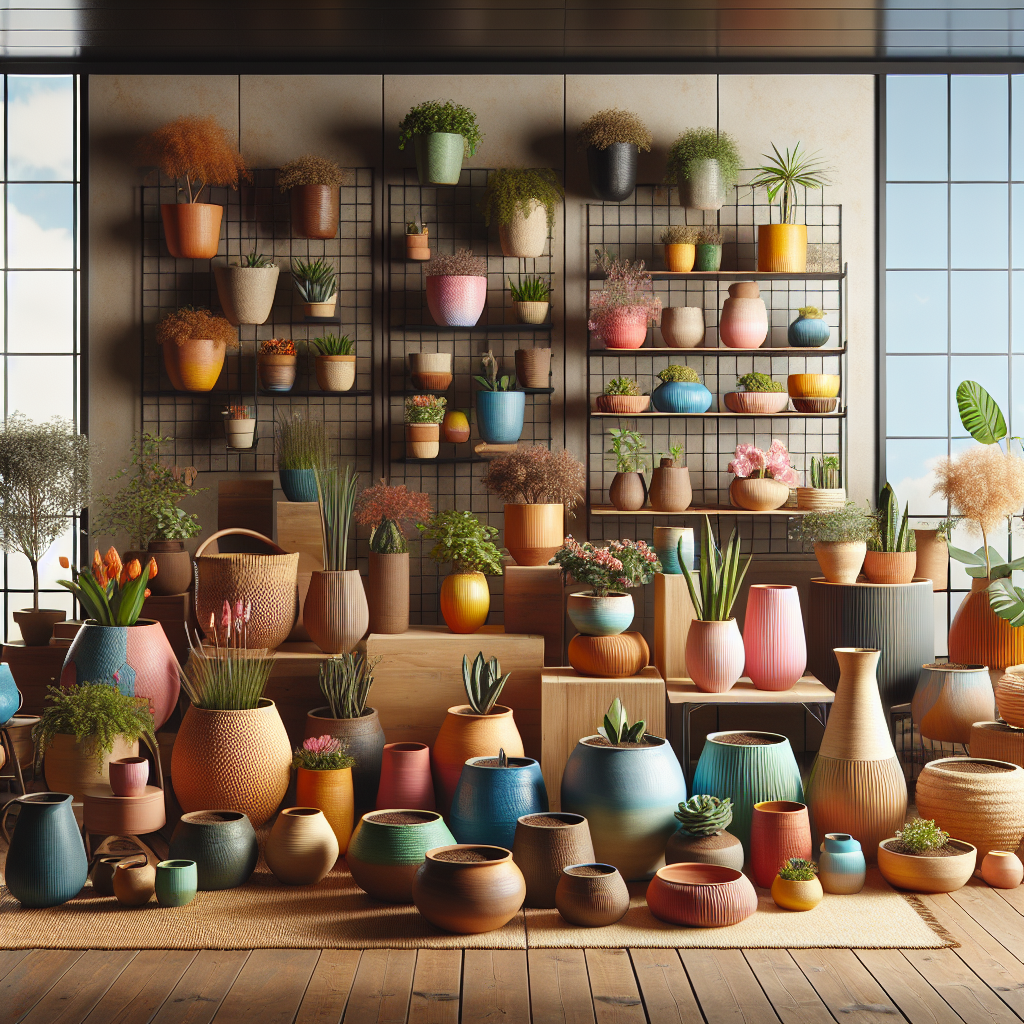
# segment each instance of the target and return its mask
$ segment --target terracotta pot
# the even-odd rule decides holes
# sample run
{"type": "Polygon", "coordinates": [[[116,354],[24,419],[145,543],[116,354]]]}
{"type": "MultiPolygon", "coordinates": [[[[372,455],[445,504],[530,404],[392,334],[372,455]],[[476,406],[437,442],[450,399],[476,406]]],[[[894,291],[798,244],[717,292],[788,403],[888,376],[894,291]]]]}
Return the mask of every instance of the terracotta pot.
{"type": "Polygon", "coordinates": [[[569,664],[581,675],[603,678],[623,678],[637,675],[649,664],[650,654],[648,644],[640,632],[624,632],[612,635],[596,636],[578,634],[569,642],[567,654],[569,664]]]}
{"type": "Polygon", "coordinates": [[[702,692],[721,693],[730,690],[744,671],[745,651],[736,618],[723,621],[703,621],[695,618],[690,625],[685,644],[685,665],[697,689],[702,692]]]}
{"type": "MultiPolygon", "coordinates": [[[[185,549],[183,540],[151,540],[147,548],[147,555],[157,561],[158,575],[149,581],[149,588],[154,595],[161,596],[177,595],[189,591],[194,584],[194,568],[190,553],[185,549]]],[[[145,561],[140,559],[141,564],[146,565],[145,561]]],[[[255,426],[255,420],[249,421],[255,426]]]]}
{"type": "Polygon", "coordinates": [[[363,582],[358,570],[328,571],[313,570],[303,608],[303,623],[312,641],[324,652],[330,654],[349,653],[366,634],[369,623],[369,612],[363,582]]]}
{"type": "Polygon", "coordinates": [[[680,205],[693,209],[708,210],[718,210],[724,205],[727,189],[722,175],[719,161],[714,158],[701,158],[691,162],[689,169],[689,178],[678,181],[680,205]]]}
{"type": "Polygon", "coordinates": [[[647,490],[643,475],[639,473],[616,473],[609,488],[609,498],[614,507],[621,511],[636,511],[643,507],[647,499],[647,490]]]}
{"type": "Polygon", "coordinates": [[[838,397],[841,383],[840,374],[810,373],[788,374],[787,381],[787,389],[790,396],[794,398],[808,398],[831,399],[838,397]]]}
{"type": "Polygon", "coordinates": [[[261,387],[268,391],[283,392],[290,391],[295,383],[297,356],[277,353],[259,354],[257,361],[258,371],[261,387]]]}
{"type": "Polygon", "coordinates": [[[440,425],[436,423],[408,423],[405,425],[406,451],[407,457],[417,459],[434,459],[439,455],[440,425]]]}
{"type": "Polygon", "coordinates": [[[525,897],[526,887],[522,873],[513,862],[511,851],[497,847],[454,845],[429,850],[413,881],[413,899],[418,910],[432,925],[457,934],[476,934],[495,930],[502,927],[518,913],[525,897]]]}
{"type": "Polygon", "coordinates": [[[204,892],[234,888],[245,883],[251,877],[259,858],[259,847],[253,826],[247,815],[239,811],[219,810],[205,810],[183,814],[173,832],[169,846],[169,854],[172,859],[194,861],[197,867],[198,888],[204,892]]]}
{"type": "Polygon", "coordinates": [[[665,858],[667,864],[683,862],[713,864],[738,870],[742,869],[744,862],[744,853],[741,841],[727,831],[719,831],[709,836],[693,836],[679,828],[669,839],[666,847],[665,858]]]}
{"type": "Polygon", "coordinates": [[[671,864],[659,870],[648,887],[646,897],[649,909],[656,918],[671,924],[699,927],[723,927],[739,923],[754,913],[757,908],[757,896],[751,883],[741,871],[710,864],[690,864],[671,864]]]}
{"type": "Polygon", "coordinates": [[[604,342],[605,347],[615,349],[632,349],[642,347],[646,339],[650,320],[647,308],[643,306],[620,306],[602,313],[595,335],[604,342]]]}
{"type": "Polygon", "coordinates": [[[308,712],[305,724],[304,739],[328,734],[342,740],[356,762],[352,770],[355,803],[358,808],[373,808],[379,786],[383,747],[385,743],[385,735],[375,708],[364,707],[363,714],[356,718],[333,718],[329,707],[324,706],[308,712]]]}
{"type": "Polygon", "coordinates": [[[162,829],[167,824],[164,791],[157,786],[144,785],[137,795],[124,796],[115,794],[110,787],[97,784],[87,787],[82,798],[82,819],[87,831],[96,835],[131,836],[151,834],[162,829]]]}
{"type": "Polygon", "coordinates": [[[987,578],[973,578],[971,585],[971,592],[961,603],[951,623],[948,638],[948,655],[951,662],[962,664],[984,664],[992,671],[1024,663],[1024,627],[1014,627],[992,611],[986,589],[992,581],[987,578]]]}
{"type": "Polygon", "coordinates": [[[324,391],[331,392],[343,392],[351,390],[355,382],[356,364],[356,355],[317,355],[315,359],[315,374],[318,386],[324,391]]]}
{"type": "Polygon", "coordinates": [[[809,880],[788,880],[776,875],[770,886],[772,898],[776,905],[784,909],[794,911],[808,911],[813,909],[822,901],[824,893],[822,885],[819,879],[815,877],[809,880]]]}
{"type": "Polygon", "coordinates": [[[567,866],[563,870],[556,887],[555,904],[561,917],[570,924],[582,927],[601,927],[613,924],[622,919],[629,910],[630,898],[626,884],[618,870],[611,864],[581,863],[567,866]]]}
{"type": "Polygon", "coordinates": [[[939,534],[937,530],[923,529],[915,529],[916,551],[916,568],[915,573],[918,577],[932,580],[934,592],[945,591],[948,587],[949,556],[947,543],[939,534]]]}
{"type": "Polygon", "coordinates": [[[594,852],[588,823],[583,816],[564,812],[552,812],[526,815],[519,818],[512,847],[514,860],[523,873],[526,884],[526,906],[541,908],[552,908],[556,906],[555,893],[564,868],[583,862],[593,861],[594,852]]]}
{"type": "Polygon", "coordinates": [[[610,592],[604,596],[599,596],[591,592],[569,594],[566,600],[566,608],[569,619],[580,633],[590,636],[609,636],[621,633],[631,625],[635,611],[632,596],[627,593],[610,592]]]}
{"type": "Polygon", "coordinates": [[[149,778],[149,761],[144,757],[134,756],[111,760],[108,764],[108,774],[110,788],[114,795],[120,797],[137,797],[144,794],[149,778]]]}
{"type": "Polygon", "coordinates": [[[290,191],[292,230],[294,236],[315,239],[333,239],[337,236],[339,220],[339,191],[334,185],[295,185],[290,191]]]}
{"type": "Polygon", "coordinates": [[[995,700],[1000,716],[1009,726],[1019,729],[1024,728],[1024,665],[1011,665],[1000,677],[995,686],[995,700]]]}
{"type": "Polygon", "coordinates": [[[486,303],[487,277],[453,275],[439,276],[426,276],[425,284],[428,307],[434,322],[439,326],[458,326],[471,327],[477,324],[486,303]]]}
{"type": "Polygon", "coordinates": [[[497,756],[500,748],[510,757],[522,757],[524,753],[523,745],[510,708],[496,705],[488,715],[475,715],[468,704],[449,708],[433,746],[431,761],[435,786],[437,808],[444,814],[449,814],[452,799],[465,763],[469,758],[497,756]]]}
{"type": "Polygon", "coordinates": [[[162,344],[165,368],[172,385],[176,390],[183,391],[208,392],[214,388],[222,370],[226,352],[226,343],[205,339],[190,339],[181,344],[162,344]]]}
{"type": "Polygon", "coordinates": [[[847,499],[845,488],[829,488],[797,487],[797,508],[816,511],[843,507],[847,499]]]}
{"type": "Polygon", "coordinates": [[[935,741],[967,744],[971,742],[973,723],[991,721],[995,716],[995,700],[989,672],[985,666],[964,666],[945,663],[935,663],[922,666],[921,676],[911,705],[913,719],[923,738],[935,741]]]}
{"type": "Polygon", "coordinates": [[[660,328],[664,344],[668,347],[688,349],[703,346],[705,339],[705,328],[704,311],[702,307],[679,306],[662,308],[660,328]]]}
{"type": "Polygon", "coordinates": [[[366,586],[369,622],[368,629],[369,633],[394,635],[406,632],[409,628],[410,582],[409,552],[383,554],[369,551],[369,569],[366,586]]]}
{"type": "Polygon", "coordinates": [[[762,801],[754,804],[751,825],[751,873],[755,884],[763,888],[772,887],[780,867],[791,858],[812,859],[814,854],[807,804],[792,801],[762,801]]]}
{"type": "Polygon", "coordinates": [[[824,892],[840,895],[855,894],[862,890],[866,880],[866,861],[860,843],[848,834],[842,833],[830,833],[825,835],[820,847],[821,853],[819,860],[819,878],[824,892]]]}
{"type": "Polygon", "coordinates": [[[385,744],[382,754],[381,775],[376,804],[377,809],[404,808],[433,811],[435,807],[434,785],[430,765],[430,749],[427,744],[415,742],[396,742],[385,744]]]}
{"type": "Polygon", "coordinates": [[[668,272],[685,273],[692,271],[696,254],[694,245],[682,243],[671,244],[667,243],[664,246],[664,261],[668,272]]]}
{"type": "Polygon", "coordinates": [[[764,224],[758,226],[757,247],[757,272],[806,273],[807,235],[807,226],[798,224],[764,224]]]}
{"type": "Polygon", "coordinates": [[[469,420],[465,411],[457,409],[447,411],[443,423],[444,439],[451,443],[463,443],[469,440],[471,432],[469,420]]]}
{"type": "Polygon", "coordinates": [[[138,741],[130,742],[119,736],[114,740],[113,749],[109,754],[103,753],[101,769],[97,767],[92,738],[87,737],[78,742],[73,735],[57,733],[46,749],[43,768],[47,787],[52,791],[71,794],[76,801],[81,801],[87,788],[109,783],[108,768],[110,761],[138,756],[139,746],[138,741]]]}
{"type": "Polygon", "coordinates": [[[991,887],[1003,889],[1013,889],[1018,887],[1024,879],[1024,865],[1014,853],[1008,851],[990,850],[983,858],[981,866],[981,876],[991,887]]]}
{"type": "Polygon", "coordinates": [[[161,204],[161,214],[168,251],[174,258],[201,259],[211,259],[217,255],[223,211],[223,207],[218,204],[198,203],[177,203],[173,204],[161,204]]]}
{"type": "Polygon", "coordinates": [[[646,411],[650,404],[650,395],[637,396],[617,395],[600,395],[595,398],[596,411],[631,415],[646,411]]]}
{"type": "Polygon", "coordinates": [[[275,821],[265,845],[264,854],[267,864],[279,882],[288,885],[312,885],[322,880],[333,867],[339,857],[339,843],[332,828],[321,810],[313,807],[294,807],[281,810],[275,821]]]}
{"type": "Polygon", "coordinates": [[[499,238],[503,256],[507,258],[536,258],[543,255],[548,235],[547,213],[545,208],[538,200],[534,199],[530,201],[530,213],[524,214],[517,204],[513,211],[511,221],[507,224],[499,224],[499,238]]]}
{"type": "Polygon", "coordinates": [[[673,458],[661,458],[659,467],[653,470],[649,492],[651,507],[657,511],[669,513],[678,513],[686,510],[692,502],[692,492],[688,467],[684,465],[677,465],[673,458]]]}
{"type": "Polygon", "coordinates": [[[719,321],[719,337],[722,345],[730,348],[753,349],[762,346],[767,338],[769,326],[766,306],[759,294],[758,285],[748,283],[738,283],[730,286],[729,297],[723,303],[719,321]]]}
{"type": "Polygon", "coordinates": [[[338,852],[335,857],[346,854],[352,833],[355,813],[353,782],[353,768],[314,770],[299,767],[296,771],[296,799],[302,807],[319,809],[331,830],[338,852]]]}
{"type": "Polygon", "coordinates": [[[405,255],[407,260],[425,261],[431,259],[431,251],[429,247],[429,229],[425,228],[422,233],[406,233],[405,237],[406,251],[405,255]]]}
{"type": "Polygon", "coordinates": [[[790,399],[794,408],[797,412],[818,415],[825,415],[835,411],[839,400],[835,397],[827,398],[801,398],[790,395],[790,399]]]}
{"type": "Polygon", "coordinates": [[[50,609],[24,609],[12,612],[12,616],[21,633],[22,639],[26,646],[47,646],[53,634],[53,627],[58,622],[63,622],[66,618],[66,612],[62,610],[50,609]]]}
{"type": "Polygon", "coordinates": [[[219,299],[226,319],[234,326],[245,324],[264,324],[271,313],[280,271],[278,266],[260,267],[226,266],[214,268],[215,280],[219,299]]]}
{"type": "Polygon", "coordinates": [[[768,511],[780,508],[789,500],[789,486],[770,477],[753,478],[734,478],[730,486],[729,493],[730,501],[734,506],[751,511],[768,511]]]}
{"type": "Polygon", "coordinates": [[[517,349],[515,355],[516,377],[520,386],[524,388],[536,388],[541,389],[548,388],[550,384],[550,373],[552,352],[551,348],[531,348],[529,349],[517,349]]]}
{"type": "Polygon", "coordinates": [[[748,414],[770,414],[782,412],[788,407],[789,397],[785,391],[779,392],[748,392],[727,392],[724,396],[724,404],[729,411],[748,414]]]}
{"type": "Polygon", "coordinates": [[[513,309],[518,322],[526,324],[541,324],[546,322],[551,303],[547,301],[512,301],[513,309]]]}
{"type": "Polygon", "coordinates": [[[899,585],[908,584],[915,578],[916,552],[887,552],[867,550],[865,556],[863,567],[864,574],[871,583],[880,584],[899,585]]]}
{"type": "Polygon", "coordinates": [[[886,843],[895,842],[895,837],[881,842],[877,849],[877,859],[880,872],[889,883],[896,888],[923,894],[949,893],[959,890],[968,882],[974,872],[978,854],[974,847],[968,843],[955,839],[948,840],[954,848],[963,852],[958,856],[929,857],[904,854],[888,849],[886,843]]]}
{"type": "Polygon", "coordinates": [[[504,544],[519,566],[535,566],[546,565],[563,544],[565,507],[560,503],[539,504],[504,504],[504,544]]]}
{"type": "Polygon", "coordinates": [[[989,721],[979,721],[972,723],[968,748],[973,756],[998,760],[1024,766],[1024,729],[1014,727],[1003,722],[989,721]]]}
{"type": "Polygon", "coordinates": [[[428,391],[444,391],[450,386],[453,378],[452,369],[453,354],[447,352],[412,352],[407,355],[410,375],[415,387],[428,391]]]}
{"type": "Polygon", "coordinates": [[[834,652],[840,668],[839,685],[820,746],[808,780],[805,798],[818,834],[847,833],[861,841],[866,858],[871,859],[879,843],[899,829],[905,820],[908,796],[904,773],[895,752],[880,697],[876,676],[879,654],[878,650],[838,648],[834,652]]]}
{"type": "Polygon", "coordinates": [[[754,584],[749,587],[743,632],[745,655],[745,673],[759,690],[782,691],[791,689],[803,675],[807,665],[807,650],[798,590],[795,586],[764,585],[754,584]]]}
{"type": "Polygon", "coordinates": [[[473,633],[486,623],[490,607],[490,595],[486,577],[482,572],[453,573],[446,577],[442,583],[440,594],[440,606],[443,617],[450,631],[454,633],[473,633]]]}
{"type": "Polygon", "coordinates": [[[172,750],[172,778],[175,795],[183,811],[190,812],[214,808],[243,812],[257,829],[275,813],[289,786],[292,755],[291,745],[274,701],[263,698],[253,710],[211,711],[188,706],[172,750]]]}
{"type": "Polygon", "coordinates": [[[813,546],[816,558],[828,582],[833,584],[852,585],[856,583],[865,557],[867,546],[864,541],[838,542],[821,542],[815,541],[813,546]]]}
{"type": "Polygon", "coordinates": [[[119,903],[125,906],[141,906],[149,902],[155,893],[156,868],[149,863],[144,854],[141,859],[129,857],[121,860],[115,868],[112,881],[113,892],[119,903]]]}

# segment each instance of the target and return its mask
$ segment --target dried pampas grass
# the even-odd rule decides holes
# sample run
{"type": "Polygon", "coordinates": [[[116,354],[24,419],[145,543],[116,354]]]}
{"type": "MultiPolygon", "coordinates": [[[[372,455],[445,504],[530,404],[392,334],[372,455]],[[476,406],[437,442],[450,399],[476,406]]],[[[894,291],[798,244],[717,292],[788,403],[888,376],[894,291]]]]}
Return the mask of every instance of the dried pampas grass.
{"type": "Polygon", "coordinates": [[[1005,452],[997,445],[979,445],[968,449],[955,457],[940,459],[935,469],[937,481],[931,493],[939,495],[948,500],[954,512],[965,519],[964,527],[969,534],[976,535],[980,532],[987,548],[987,535],[1007,518],[1024,507],[1024,459],[1012,453],[1005,452]]]}

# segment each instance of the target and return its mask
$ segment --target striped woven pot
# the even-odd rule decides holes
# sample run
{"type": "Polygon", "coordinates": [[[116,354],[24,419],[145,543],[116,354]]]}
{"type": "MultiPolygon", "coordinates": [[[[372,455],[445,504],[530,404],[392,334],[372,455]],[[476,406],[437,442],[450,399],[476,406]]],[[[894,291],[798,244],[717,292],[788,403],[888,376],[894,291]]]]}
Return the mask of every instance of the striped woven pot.
{"type": "Polygon", "coordinates": [[[749,879],[741,872],[730,868],[708,864],[673,864],[659,870],[648,887],[646,898],[651,913],[660,920],[673,924],[695,927],[723,927],[739,923],[754,913],[757,908],[757,895],[749,879]]]}

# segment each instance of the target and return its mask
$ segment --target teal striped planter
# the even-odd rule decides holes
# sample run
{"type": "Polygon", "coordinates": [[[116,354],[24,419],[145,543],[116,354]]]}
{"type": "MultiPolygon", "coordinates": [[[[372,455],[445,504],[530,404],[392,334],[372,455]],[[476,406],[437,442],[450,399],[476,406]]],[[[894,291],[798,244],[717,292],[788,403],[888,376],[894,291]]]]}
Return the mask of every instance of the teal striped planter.
{"type": "Polygon", "coordinates": [[[859,842],[848,834],[840,833],[831,833],[826,835],[821,845],[821,854],[819,860],[819,879],[825,892],[835,894],[852,894],[860,892],[864,885],[866,874],[866,861],[859,842]]]}
{"type": "Polygon", "coordinates": [[[481,390],[476,393],[477,407],[477,426],[482,439],[488,444],[510,444],[518,442],[524,429],[525,406],[525,392],[516,390],[510,391],[493,391],[481,390]]]}
{"type": "Polygon", "coordinates": [[[314,469],[279,469],[279,474],[282,490],[289,502],[317,502],[318,495],[314,469]]]}
{"type": "Polygon", "coordinates": [[[763,801],[790,801],[803,802],[804,796],[799,768],[788,738],[780,734],[755,730],[735,730],[708,734],[693,780],[693,792],[731,799],[733,804],[733,820],[728,830],[742,842],[747,860],[750,855],[750,830],[754,804],[763,801]],[[738,744],[723,742],[723,738],[733,735],[750,735],[768,738],[773,742],[763,744],[738,744]]]}
{"type": "Polygon", "coordinates": [[[196,861],[181,859],[160,861],[156,867],[155,890],[158,903],[165,907],[178,907],[186,905],[195,897],[198,887],[198,873],[196,861]]]}
{"type": "Polygon", "coordinates": [[[828,342],[830,335],[830,328],[823,318],[811,318],[799,317],[790,324],[787,333],[790,346],[809,348],[821,347],[828,342]]]}

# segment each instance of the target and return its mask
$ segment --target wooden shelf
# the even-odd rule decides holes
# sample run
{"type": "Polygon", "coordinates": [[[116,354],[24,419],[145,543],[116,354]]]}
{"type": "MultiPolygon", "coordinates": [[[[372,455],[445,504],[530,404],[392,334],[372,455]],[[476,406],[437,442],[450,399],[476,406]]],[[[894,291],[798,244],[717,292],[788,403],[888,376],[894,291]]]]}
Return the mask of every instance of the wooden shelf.
{"type": "Polygon", "coordinates": [[[514,323],[478,324],[471,327],[459,326],[417,325],[392,325],[390,330],[397,333],[412,332],[437,332],[482,333],[491,332],[495,333],[512,332],[549,332],[553,329],[551,322],[540,324],[518,324],[514,323]]]}
{"type": "MultiPolygon", "coordinates": [[[[650,271],[652,280],[690,280],[723,281],[837,281],[845,279],[847,271],[835,272],[806,272],[802,273],[764,272],[737,270],[674,272],[663,270],[650,271]]],[[[591,271],[588,278],[593,281],[601,281],[606,278],[602,271],[591,271]]]]}
{"type": "Polygon", "coordinates": [[[776,354],[794,354],[800,356],[813,356],[840,355],[846,353],[846,345],[835,347],[809,347],[781,346],[773,347],[765,346],[753,349],[734,348],[725,346],[717,347],[698,346],[693,348],[642,346],[634,349],[592,348],[588,349],[588,356],[626,356],[642,354],[676,354],[710,356],[754,356],[767,353],[776,354]]]}
{"type": "Polygon", "coordinates": [[[845,418],[845,410],[826,414],[805,413],[786,411],[775,413],[737,413],[728,411],[724,412],[686,413],[647,412],[627,414],[591,411],[591,416],[597,418],[731,418],[761,418],[768,419],[791,418],[826,419],[838,419],[845,418]]]}
{"type": "Polygon", "coordinates": [[[804,516],[812,510],[786,507],[767,511],[751,511],[728,505],[700,506],[692,506],[684,511],[675,513],[663,512],[648,508],[632,511],[622,511],[610,505],[596,505],[591,507],[591,514],[597,516],[617,516],[621,517],[640,516],[681,516],[704,515],[712,516],[725,515],[754,516],[804,516]]]}
{"type": "Polygon", "coordinates": [[[323,397],[327,396],[346,397],[372,397],[373,391],[360,391],[351,389],[346,391],[326,391],[321,389],[307,390],[301,390],[291,389],[287,391],[276,391],[260,389],[257,393],[260,397],[276,397],[281,396],[304,397],[323,397]]]}

